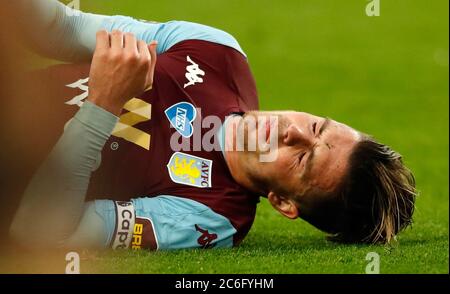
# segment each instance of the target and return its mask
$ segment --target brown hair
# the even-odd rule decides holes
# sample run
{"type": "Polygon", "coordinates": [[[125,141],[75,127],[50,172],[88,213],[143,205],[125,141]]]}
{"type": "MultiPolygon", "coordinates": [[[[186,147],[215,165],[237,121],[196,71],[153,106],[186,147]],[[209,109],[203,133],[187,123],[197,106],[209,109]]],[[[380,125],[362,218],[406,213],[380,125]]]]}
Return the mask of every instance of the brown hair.
{"type": "Polygon", "coordinates": [[[376,142],[372,137],[362,134],[362,138],[356,145],[349,159],[349,165],[348,172],[335,193],[316,203],[304,213],[300,217],[321,230],[329,233],[328,239],[339,242],[348,243],[389,243],[401,231],[412,223],[416,193],[414,176],[408,168],[403,165],[401,155],[386,146],[376,142]]]}

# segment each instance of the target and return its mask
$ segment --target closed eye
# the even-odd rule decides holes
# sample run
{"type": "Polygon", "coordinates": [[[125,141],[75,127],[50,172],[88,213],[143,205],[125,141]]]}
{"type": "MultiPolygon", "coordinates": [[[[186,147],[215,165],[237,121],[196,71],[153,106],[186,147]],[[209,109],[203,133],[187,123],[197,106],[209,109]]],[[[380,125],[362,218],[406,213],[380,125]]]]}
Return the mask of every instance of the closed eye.
{"type": "Polygon", "coordinates": [[[299,162],[300,164],[302,160],[306,154],[306,152],[303,152],[299,157],[299,162]]]}
{"type": "Polygon", "coordinates": [[[316,130],[317,124],[315,121],[312,125],[312,128],[313,134],[316,134],[316,130]]]}

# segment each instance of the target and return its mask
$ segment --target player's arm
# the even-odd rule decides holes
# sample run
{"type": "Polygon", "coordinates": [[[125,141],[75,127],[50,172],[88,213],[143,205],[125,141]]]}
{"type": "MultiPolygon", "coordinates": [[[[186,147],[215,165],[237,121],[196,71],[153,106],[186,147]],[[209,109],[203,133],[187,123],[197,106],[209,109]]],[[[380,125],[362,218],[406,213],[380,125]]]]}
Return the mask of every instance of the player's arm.
{"type": "Polygon", "coordinates": [[[236,230],[227,218],[213,211],[208,207],[194,200],[168,195],[161,195],[153,198],[140,198],[127,201],[98,200],[87,203],[83,216],[76,230],[65,243],[66,246],[74,248],[103,248],[126,249],[166,250],[198,248],[229,248],[233,246],[233,238],[236,230]]]}
{"type": "Polygon", "coordinates": [[[55,0],[15,0],[12,5],[15,5],[18,23],[26,41],[35,50],[39,53],[48,57],[71,62],[80,61],[91,61],[96,43],[96,32],[102,29],[102,24],[107,17],[103,15],[92,14],[74,10],[55,0]]]}
{"type": "MultiPolygon", "coordinates": [[[[74,117],[49,155],[33,177],[25,192],[18,210],[13,220],[10,231],[13,238],[23,244],[34,247],[51,246],[63,246],[67,244],[79,225],[83,225],[92,210],[92,204],[85,205],[85,198],[92,170],[96,160],[114,128],[118,120],[117,116],[126,102],[137,94],[142,92],[152,84],[156,57],[155,44],[148,45],[142,41],[138,42],[134,36],[116,31],[109,35],[106,31],[98,32],[97,43],[90,74],[91,88],[89,97],[74,117]]],[[[97,222],[101,229],[103,223],[97,222]]]]}
{"type": "Polygon", "coordinates": [[[181,21],[172,21],[164,23],[154,23],[139,21],[127,16],[106,16],[76,11],[55,0],[17,0],[18,10],[18,17],[21,21],[27,39],[39,53],[57,59],[69,61],[90,61],[95,48],[95,36],[97,31],[102,30],[112,31],[117,30],[133,33],[139,39],[148,43],[154,39],[159,43],[157,54],[163,53],[179,42],[192,39],[214,42],[234,48],[243,53],[237,41],[229,33],[204,25],[181,21]]]}
{"type": "Polygon", "coordinates": [[[134,212],[133,225],[126,227],[122,226],[129,218],[130,213],[119,213],[124,210],[122,205],[117,204],[115,209],[111,208],[112,204],[102,203],[102,207],[98,208],[97,211],[109,225],[110,230],[108,242],[114,248],[146,249],[153,250],[164,250],[198,248],[228,248],[233,246],[233,238],[236,230],[227,218],[215,212],[208,207],[194,200],[168,195],[161,195],[156,197],[133,199],[128,210],[134,212]],[[110,211],[119,211],[115,220],[110,217],[110,211]],[[100,210],[104,208],[105,214],[100,210]],[[128,236],[127,240],[122,236],[128,236]]]}

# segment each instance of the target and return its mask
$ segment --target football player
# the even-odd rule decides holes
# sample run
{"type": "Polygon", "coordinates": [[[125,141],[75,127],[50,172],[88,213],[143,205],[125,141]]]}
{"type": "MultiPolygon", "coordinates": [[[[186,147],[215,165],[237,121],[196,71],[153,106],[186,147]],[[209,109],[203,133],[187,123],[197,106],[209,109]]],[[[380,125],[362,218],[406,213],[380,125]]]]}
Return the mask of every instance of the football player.
{"type": "Polygon", "coordinates": [[[106,248],[160,249],[228,247],[239,244],[247,234],[253,222],[259,195],[267,197],[272,206],[284,216],[291,219],[301,218],[329,234],[332,239],[344,242],[390,242],[396,234],[410,224],[414,209],[415,185],[412,173],[403,165],[400,155],[364,134],[333,120],[295,111],[259,112],[256,86],[244,51],[230,34],[204,25],[180,21],[153,23],[122,16],[105,16],[73,11],[55,0],[19,1],[19,11],[26,16],[24,26],[32,46],[42,54],[63,60],[82,63],[53,67],[44,75],[60,85],[45,94],[60,99],[54,110],[65,114],[64,122],[55,129],[65,129],[45,161],[36,172],[26,190],[11,227],[12,238],[26,245],[106,248]],[[239,130],[248,136],[252,133],[264,134],[266,140],[276,142],[276,149],[262,150],[259,144],[254,150],[236,148],[239,130]],[[70,98],[58,88],[67,86],[73,91],[70,98]],[[261,155],[275,153],[273,160],[263,161],[261,155]],[[205,123],[207,117],[218,119],[221,124],[205,123]],[[210,136],[217,138],[207,148],[204,143],[210,136]],[[266,122],[249,127],[245,121],[266,122]]]}

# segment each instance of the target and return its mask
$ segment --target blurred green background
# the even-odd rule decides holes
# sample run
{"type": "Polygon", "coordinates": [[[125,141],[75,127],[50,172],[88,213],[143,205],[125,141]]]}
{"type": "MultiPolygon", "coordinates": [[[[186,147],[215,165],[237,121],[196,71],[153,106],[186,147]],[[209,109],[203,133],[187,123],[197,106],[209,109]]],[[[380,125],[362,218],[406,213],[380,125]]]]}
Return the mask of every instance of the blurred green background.
{"type": "Polygon", "coordinates": [[[304,222],[284,219],[263,199],[259,205],[256,221],[250,233],[240,247],[226,250],[186,250],[170,252],[82,252],[82,272],[124,273],[364,273],[367,262],[364,257],[373,250],[381,255],[381,273],[448,273],[449,184],[448,145],[449,100],[448,91],[449,50],[448,45],[448,0],[381,0],[381,16],[369,17],[365,14],[366,0],[285,0],[281,1],[267,0],[180,0],[166,1],[132,0],[123,1],[81,0],[81,10],[97,13],[129,15],[136,18],[163,22],[170,20],[187,20],[220,28],[235,36],[247,54],[258,86],[262,109],[293,109],[331,117],[372,135],[401,153],[405,161],[415,174],[419,191],[414,226],[399,236],[399,243],[392,247],[360,245],[339,245],[325,241],[323,234],[304,222]]]}

